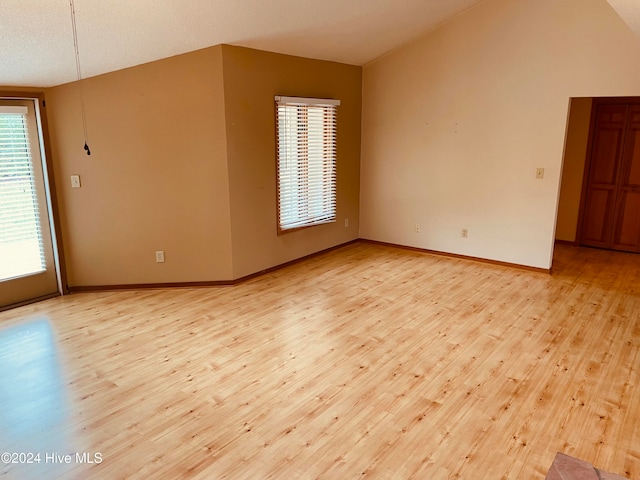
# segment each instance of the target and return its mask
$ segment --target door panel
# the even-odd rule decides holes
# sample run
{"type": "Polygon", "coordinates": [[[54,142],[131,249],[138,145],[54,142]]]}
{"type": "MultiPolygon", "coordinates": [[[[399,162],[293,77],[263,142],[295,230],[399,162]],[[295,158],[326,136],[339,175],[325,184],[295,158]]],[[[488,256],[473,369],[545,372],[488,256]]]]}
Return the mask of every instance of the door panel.
{"type": "Polygon", "coordinates": [[[623,190],[620,195],[620,202],[617,210],[617,218],[614,238],[611,248],[618,250],[634,252],[640,251],[639,245],[640,239],[640,191],[636,192],[629,190],[623,190]]]}
{"type": "Polygon", "coordinates": [[[629,130],[627,133],[627,144],[625,148],[625,153],[627,169],[626,168],[624,180],[626,185],[631,185],[640,186],[640,117],[637,123],[629,125],[629,130]]]}
{"type": "Polygon", "coordinates": [[[602,125],[597,134],[596,142],[594,146],[593,165],[591,181],[597,184],[614,184],[616,180],[617,161],[620,157],[620,153],[622,145],[622,139],[624,124],[618,125],[602,125]],[[608,162],[610,158],[616,160],[613,162],[608,162]]]}
{"type": "Polygon", "coordinates": [[[601,247],[608,247],[611,241],[613,229],[615,207],[617,203],[617,186],[619,165],[622,159],[625,125],[628,114],[628,105],[599,105],[597,108],[589,174],[581,237],[582,244],[601,247]]]}
{"type": "Polygon", "coordinates": [[[605,247],[608,245],[610,228],[607,228],[608,214],[613,211],[614,191],[613,187],[607,188],[600,188],[592,187],[590,191],[585,209],[589,215],[589,221],[584,223],[582,238],[582,243],[593,246],[600,246],[605,247]]]}
{"type": "Polygon", "coordinates": [[[0,307],[57,293],[58,286],[42,158],[37,110],[37,104],[32,100],[14,100],[0,99],[0,307]]]}
{"type": "Polygon", "coordinates": [[[615,232],[611,248],[619,250],[636,252],[640,251],[640,105],[631,105],[626,129],[624,151],[620,178],[618,186],[619,192],[619,199],[616,207],[615,232]]]}

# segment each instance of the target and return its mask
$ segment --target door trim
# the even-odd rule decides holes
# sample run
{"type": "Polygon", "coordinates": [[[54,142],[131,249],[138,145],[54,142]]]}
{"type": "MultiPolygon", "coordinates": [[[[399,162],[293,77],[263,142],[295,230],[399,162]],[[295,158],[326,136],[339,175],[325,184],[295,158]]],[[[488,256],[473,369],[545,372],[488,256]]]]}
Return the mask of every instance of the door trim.
{"type": "Polygon", "coordinates": [[[608,104],[619,104],[640,105],[640,97],[593,97],[592,100],[589,131],[583,177],[581,194],[579,207],[578,220],[576,231],[575,244],[581,247],[582,243],[582,236],[584,217],[584,213],[586,205],[588,185],[592,160],[592,153],[596,123],[597,112],[599,105],[608,104]]]}
{"type": "MultiPolygon", "coordinates": [[[[28,89],[23,91],[17,90],[0,90],[0,98],[12,100],[19,99],[33,100],[37,103],[42,139],[42,149],[44,156],[43,164],[45,183],[45,189],[47,193],[49,210],[50,223],[54,257],[56,265],[58,288],[58,294],[69,294],[67,282],[66,261],[65,263],[62,233],[52,156],[48,126],[45,96],[44,91],[28,89]]],[[[6,307],[9,308],[30,302],[23,302],[6,307]]],[[[43,298],[36,298],[31,301],[38,301],[43,298]]]]}

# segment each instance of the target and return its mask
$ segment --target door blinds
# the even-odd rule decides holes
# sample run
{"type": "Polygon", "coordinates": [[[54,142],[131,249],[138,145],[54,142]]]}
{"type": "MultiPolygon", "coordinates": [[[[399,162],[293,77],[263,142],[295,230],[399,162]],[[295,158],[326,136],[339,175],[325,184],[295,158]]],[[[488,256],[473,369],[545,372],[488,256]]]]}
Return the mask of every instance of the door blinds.
{"type": "Polygon", "coordinates": [[[21,276],[37,273],[45,270],[44,254],[34,176],[27,123],[27,108],[19,106],[0,106],[0,281],[21,276]]]}

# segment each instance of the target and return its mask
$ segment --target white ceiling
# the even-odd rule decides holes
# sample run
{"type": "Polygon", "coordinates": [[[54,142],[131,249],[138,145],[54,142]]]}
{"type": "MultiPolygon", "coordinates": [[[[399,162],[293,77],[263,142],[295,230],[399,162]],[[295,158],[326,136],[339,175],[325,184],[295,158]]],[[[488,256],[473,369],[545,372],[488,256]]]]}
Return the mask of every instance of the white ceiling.
{"type": "MultiPolygon", "coordinates": [[[[358,65],[363,65],[477,3],[483,0],[74,0],[83,78],[222,43],[234,44],[265,50],[358,65]]],[[[75,61],[69,0],[0,0],[0,85],[45,87],[69,82],[76,78],[75,61]]]]}
{"type": "MultiPolygon", "coordinates": [[[[75,0],[75,5],[82,74],[87,77],[222,43],[246,46],[259,49],[357,65],[365,64],[483,0],[75,0]]],[[[0,0],[0,85],[46,87],[73,81],[76,75],[69,0],[0,0]]],[[[640,35],[640,0],[607,0],[634,31],[640,35]]]]}
{"type": "Polygon", "coordinates": [[[618,14],[635,33],[640,36],[640,0],[607,0],[612,7],[616,10],[618,14]]]}

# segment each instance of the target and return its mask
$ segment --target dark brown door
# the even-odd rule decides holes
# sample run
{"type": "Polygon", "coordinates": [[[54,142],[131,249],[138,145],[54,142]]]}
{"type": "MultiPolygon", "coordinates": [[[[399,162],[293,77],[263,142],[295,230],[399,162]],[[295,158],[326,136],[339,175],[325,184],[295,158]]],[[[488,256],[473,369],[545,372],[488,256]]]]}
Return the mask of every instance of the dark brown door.
{"type": "Polygon", "coordinates": [[[596,105],[595,125],[593,131],[591,155],[583,217],[581,243],[585,245],[607,248],[611,248],[615,209],[617,204],[619,167],[622,161],[625,129],[629,109],[628,105],[601,105],[596,105]]]}
{"type": "Polygon", "coordinates": [[[623,153],[623,160],[620,167],[620,177],[618,189],[612,243],[611,248],[625,251],[640,252],[640,105],[631,105],[629,108],[623,153]]]}
{"type": "Polygon", "coordinates": [[[640,100],[633,103],[608,103],[594,102],[595,113],[593,122],[588,177],[583,208],[580,244],[631,252],[640,252],[640,100]]]}

